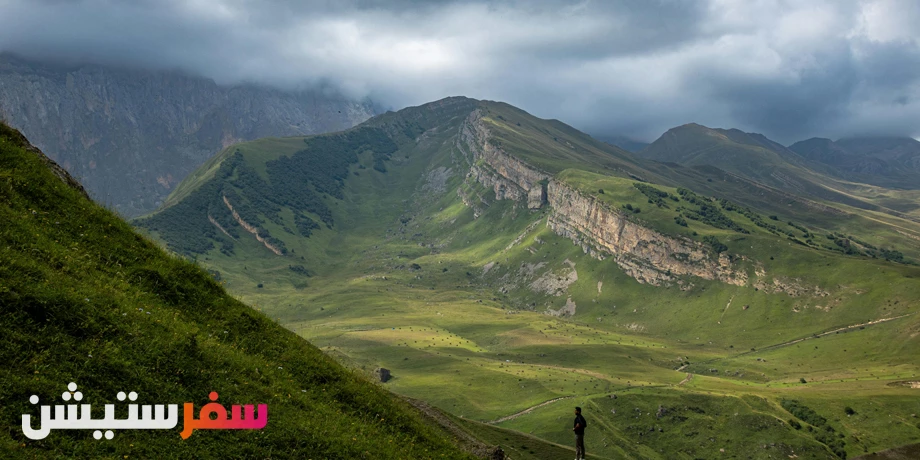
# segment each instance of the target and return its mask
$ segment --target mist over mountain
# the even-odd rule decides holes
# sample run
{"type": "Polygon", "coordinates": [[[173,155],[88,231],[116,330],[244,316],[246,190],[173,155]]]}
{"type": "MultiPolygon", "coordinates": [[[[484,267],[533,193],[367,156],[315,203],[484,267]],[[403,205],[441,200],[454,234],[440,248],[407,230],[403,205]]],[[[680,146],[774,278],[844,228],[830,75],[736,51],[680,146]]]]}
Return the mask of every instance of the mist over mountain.
{"type": "Polygon", "coordinates": [[[102,65],[77,65],[30,61],[3,53],[0,57],[0,115],[82,182],[92,196],[126,216],[135,216],[155,209],[185,176],[222,148],[236,142],[268,136],[300,135],[342,130],[367,119],[378,111],[370,101],[353,101],[328,88],[299,91],[286,91],[258,85],[220,86],[210,79],[166,71],[154,71],[102,65]]]}
{"type": "Polygon", "coordinates": [[[637,152],[648,146],[648,142],[639,141],[628,136],[621,136],[613,135],[615,136],[594,135],[594,137],[600,140],[616,146],[633,153],[637,152]]]}

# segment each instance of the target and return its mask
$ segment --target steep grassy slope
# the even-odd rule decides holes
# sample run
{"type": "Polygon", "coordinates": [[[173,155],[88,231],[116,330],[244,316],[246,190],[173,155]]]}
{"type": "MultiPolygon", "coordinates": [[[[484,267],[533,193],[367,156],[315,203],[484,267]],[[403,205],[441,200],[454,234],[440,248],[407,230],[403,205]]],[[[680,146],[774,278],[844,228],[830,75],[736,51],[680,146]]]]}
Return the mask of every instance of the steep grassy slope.
{"type": "Polygon", "coordinates": [[[0,313],[4,322],[0,335],[0,396],[5,430],[0,442],[4,457],[33,458],[68,457],[127,458],[466,458],[443,432],[426,421],[406,403],[340,366],[309,343],[228,295],[205,271],[185,260],[169,256],[108,211],[90,201],[79,190],[54,176],[48,160],[17,132],[0,123],[0,313]],[[22,414],[38,412],[29,402],[30,395],[39,395],[42,404],[53,404],[69,382],[76,382],[99,418],[103,403],[114,403],[118,391],[137,391],[141,404],[206,403],[208,392],[217,391],[223,404],[268,404],[270,415],[268,425],[260,431],[199,431],[187,440],[180,439],[179,430],[117,432],[113,440],[95,441],[88,430],[55,431],[42,441],[25,439],[19,426],[22,414]]]}
{"type": "MultiPolygon", "coordinates": [[[[907,264],[920,253],[911,235],[920,235],[916,224],[889,215],[874,221],[847,208],[772,188],[714,168],[648,163],[554,121],[540,120],[505,104],[455,98],[380,116],[357,128],[379,130],[397,149],[381,138],[344,150],[349,134],[259,141],[237,145],[181,189],[185,195],[138,225],[217,272],[232,291],[356,370],[392,369],[391,390],[426,401],[458,417],[500,425],[564,445],[570,444],[571,406],[589,406],[589,450],[607,458],[712,458],[722,448],[737,455],[750,444],[768,447],[744,453],[754,458],[834,458],[906,444],[918,438],[916,391],[907,383],[916,379],[920,267],[907,264]],[[299,203],[272,192],[288,177],[276,174],[272,161],[293,161],[312,152],[347,152],[332,193],[318,194],[330,217],[305,237],[296,230],[299,203]],[[213,222],[225,197],[249,203],[259,223],[253,231],[222,232],[213,222]],[[849,417],[826,398],[830,394],[866,408],[876,405],[893,418],[849,417]],[[798,406],[781,403],[793,399],[831,421],[833,440],[824,425],[792,424],[798,406]],[[171,235],[188,222],[212,245],[196,252],[171,235]],[[664,432],[656,431],[658,404],[672,413],[664,432]],[[276,238],[287,252],[272,251],[257,235],[276,238]],[[258,187],[249,187],[248,176],[259,176],[258,187]],[[876,343],[852,352],[858,342],[876,343]]],[[[292,182],[314,194],[322,180],[305,172],[292,182]]],[[[320,214],[305,212],[318,223],[320,214]]]]}

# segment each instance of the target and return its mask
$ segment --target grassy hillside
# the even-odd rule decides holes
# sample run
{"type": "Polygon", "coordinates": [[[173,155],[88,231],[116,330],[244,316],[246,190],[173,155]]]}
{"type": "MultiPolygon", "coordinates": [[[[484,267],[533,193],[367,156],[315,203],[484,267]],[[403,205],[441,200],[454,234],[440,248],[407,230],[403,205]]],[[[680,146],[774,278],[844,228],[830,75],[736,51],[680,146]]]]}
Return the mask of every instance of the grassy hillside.
{"type": "Polygon", "coordinates": [[[672,129],[637,154],[642,157],[658,161],[690,166],[716,168],[764,186],[832,205],[851,208],[857,213],[880,213],[918,223],[916,183],[904,179],[903,174],[907,174],[908,168],[896,164],[916,162],[908,158],[880,160],[853,154],[841,159],[837,153],[844,145],[832,149],[819,139],[804,141],[787,148],[760,135],[735,130],[713,129],[693,123],[672,129]],[[852,168],[873,173],[854,174],[852,168]],[[853,155],[860,156],[859,160],[851,160],[853,155]],[[884,175],[888,180],[876,180],[884,175]],[[833,161],[827,159],[828,155],[834,157],[833,161]],[[884,188],[894,185],[895,189],[884,188]]]}
{"type": "Polygon", "coordinates": [[[836,141],[820,138],[813,138],[790,145],[790,149],[811,160],[830,167],[849,180],[897,189],[920,189],[920,141],[910,138],[901,138],[871,137],[869,138],[847,138],[836,141]]]}
{"type": "MultiPolygon", "coordinates": [[[[604,458],[711,458],[721,454],[762,458],[841,458],[910,443],[920,438],[916,402],[917,347],[920,267],[910,264],[920,254],[915,223],[883,213],[875,214],[770,187],[718,169],[651,163],[589,137],[557,121],[539,119],[506,104],[452,98],[375,118],[357,129],[373,129],[397,146],[395,150],[382,138],[340,151],[348,142],[334,142],[335,148],[315,148],[340,135],[283,140],[296,151],[272,149],[273,139],[237,145],[213,166],[226,169],[221,179],[190,179],[188,196],[137,225],[218,273],[228,289],[353,369],[369,373],[380,365],[393,371],[390,390],[424,400],[462,420],[506,428],[556,444],[571,445],[571,407],[582,404],[592,425],[587,450],[604,458]],[[555,181],[627,216],[623,219],[663,236],[698,243],[726,255],[749,276],[744,284],[733,285],[686,275],[676,284],[658,286],[637,281],[612,257],[596,258],[547,226],[557,208],[529,209],[525,200],[498,199],[495,185],[485,186],[472,172],[483,160],[471,151],[469,118],[475,110],[476,128],[488,131],[486,146],[501,149],[555,181]],[[305,237],[296,230],[300,204],[274,192],[283,178],[273,172],[273,161],[293,161],[312,152],[354,152],[336,177],[333,193],[318,194],[330,217],[305,237]],[[206,218],[211,205],[227,207],[220,192],[250,204],[259,223],[287,252],[275,253],[249,231],[222,232],[206,218]],[[169,235],[194,221],[213,246],[195,252],[169,235]],[[861,416],[846,414],[843,400],[861,416]],[[802,406],[826,419],[823,424],[802,406]]],[[[314,194],[321,183],[306,171],[293,182],[314,194]]]]}
{"type": "Polygon", "coordinates": [[[0,123],[0,312],[4,321],[0,337],[0,393],[2,418],[6,423],[0,446],[6,458],[82,457],[111,458],[469,458],[452,443],[452,437],[424,419],[416,410],[386,391],[347,370],[301,338],[227,294],[222,286],[202,269],[187,260],[170,256],[134,231],[130,226],[54,175],[43,156],[17,132],[0,123]],[[21,414],[38,413],[28,397],[39,394],[42,404],[52,404],[71,381],[76,382],[98,418],[103,403],[114,403],[118,391],[137,391],[141,404],[194,402],[199,407],[207,401],[208,392],[217,391],[223,404],[268,404],[271,417],[263,430],[198,431],[186,441],[179,438],[180,429],[160,431],[140,430],[117,432],[113,440],[95,441],[87,430],[55,431],[41,441],[25,439],[19,426],[21,414]]]}

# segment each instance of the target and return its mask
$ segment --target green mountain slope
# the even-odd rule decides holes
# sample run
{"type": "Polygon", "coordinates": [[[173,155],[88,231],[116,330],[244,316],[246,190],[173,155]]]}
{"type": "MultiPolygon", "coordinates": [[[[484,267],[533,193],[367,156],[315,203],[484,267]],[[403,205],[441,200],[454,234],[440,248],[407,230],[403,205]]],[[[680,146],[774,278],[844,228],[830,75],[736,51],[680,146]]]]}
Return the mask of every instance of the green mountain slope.
{"type": "Polygon", "coordinates": [[[833,168],[843,177],[853,181],[867,183],[885,187],[908,189],[920,189],[920,142],[911,138],[881,138],[847,138],[836,141],[820,138],[813,138],[790,145],[789,149],[798,153],[803,157],[833,168]]]}
{"type": "Polygon", "coordinates": [[[0,443],[5,458],[309,458],[469,458],[451,442],[452,436],[433,426],[405,402],[339,365],[310,344],[227,294],[205,271],[185,260],[169,256],[108,211],[90,201],[74,181],[12,129],[0,123],[0,309],[4,326],[0,334],[0,358],[6,364],[0,372],[0,395],[5,428],[0,443]],[[140,404],[206,403],[209,391],[217,391],[223,404],[268,404],[270,417],[264,430],[199,431],[183,441],[178,429],[117,431],[113,440],[94,441],[89,430],[59,430],[40,441],[27,440],[20,429],[21,414],[38,413],[28,398],[39,394],[42,404],[53,404],[69,382],[75,382],[99,419],[103,403],[114,403],[118,391],[137,391],[140,404]]]}
{"type": "Polygon", "coordinates": [[[714,167],[765,187],[834,206],[843,207],[845,211],[860,214],[882,213],[899,219],[920,222],[919,192],[915,190],[894,190],[883,187],[895,183],[890,180],[876,181],[871,177],[847,172],[846,166],[837,161],[828,161],[827,157],[836,155],[821,140],[809,140],[787,148],[759,134],[747,133],[734,129],[714,129],[695,124],[688,124],[670,130],[637,154],[644,158],[692,167],[714,167]]]}
{"type": "MultiPolygon", "coordinates": [[[[519,431],[558,444],[569,445],[571,406],[584,406],[592,428],[587,450],[606,458],[710,458],[721,454],[765,458],[836,458],[903,445],[918,438],[916,390],[918,320],[920,227],[911,220],[774,187],[720,168],[648,162],[552,120],[541,120],[506,104],[452,98],[383,115],[344,133],[302,138],[266,139],[233,146],[178,188],[169,206],[134,223],[173,249],[218,272],[228,289],[356,370],[392,369],[391,391],[423,400],[455,416],[519,431]],[[301,230],[305,217],[317,224],[301,230]],[[846,406],[860,414],[847,417],[846,406]]],[[[766,152],[774,145],[753,135],[744,144],[766,152]]],[[[725,141],[741,145],[735,132],[725,141]]],[[[781,167],[782,154],[770,151],[781,167]]]]}

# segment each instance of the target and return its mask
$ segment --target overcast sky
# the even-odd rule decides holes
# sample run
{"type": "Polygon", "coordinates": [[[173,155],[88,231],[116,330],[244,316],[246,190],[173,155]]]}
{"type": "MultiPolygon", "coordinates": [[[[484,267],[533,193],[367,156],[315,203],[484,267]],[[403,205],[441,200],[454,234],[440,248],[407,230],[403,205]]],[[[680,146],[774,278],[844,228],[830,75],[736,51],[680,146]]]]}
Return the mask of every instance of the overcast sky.
{"type": "Polygon", "coordinates": [[[543,118],[557,118],[593,134],[623,134],[650,141],[669,128],[688,122],[760,132],[785,143],[813,136],[832,137],[860,134],[920,135],[920,1],[912,0],[728,0],[532,1],[307,0],[0,0],[0,50],[41,57],[56,57],[185,70],[228,84],[246,80],[288,87],[329,81],[354,97],[368,96],[382,105],[396,109],[454,95],[506,101],[543,118]]]}

